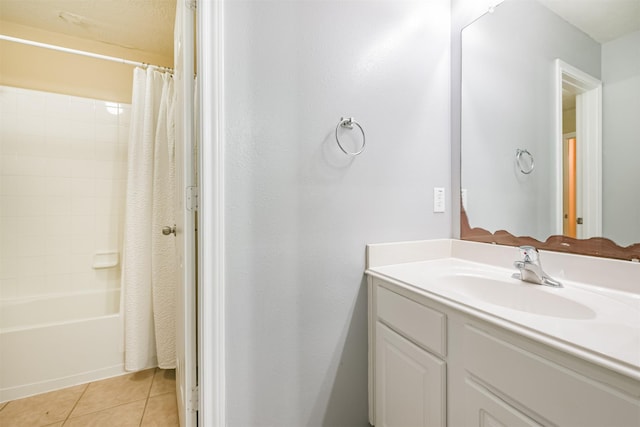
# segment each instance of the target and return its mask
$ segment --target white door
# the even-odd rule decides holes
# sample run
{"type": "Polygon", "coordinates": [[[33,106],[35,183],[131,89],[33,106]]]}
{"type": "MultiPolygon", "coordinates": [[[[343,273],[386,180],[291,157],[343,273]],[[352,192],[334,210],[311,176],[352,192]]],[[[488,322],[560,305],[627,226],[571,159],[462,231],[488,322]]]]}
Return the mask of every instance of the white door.
{"type": "Polygon", "coordinates": [[[466,422],[465,426],[472,427],[541,427],[536,422],[509,405],[478,384],[470,378],[465,378],[465,398],[464,409],[466,422]]]}
{"type": "Polygon", "coordinates": [[[378,321],[376,329],[375,395],[376,425],[380,427],[442,427],[446,425],[446,417],[445,362],[427,352],[404,338],[378,321]]]}
{"type": "Polygon", "coordinates": [[[174,33],[174,49],[176,100],[176,145],[175,149],[176,169],[176,238],[179,273],[179,283],[177,295],[176,324],[176,388],[180,426],[185,427],[196,427],[198,404],[197,400],[196,295],[196,244],[197,240],[195,200],[190,196],[197,194],[195,186],[197,181],[196,159],[197,153],[194,135],[195,124],[194,99],[194,11],[186,6],[186,2],[178,1],[176,11],[176,23],[174,33]]]}

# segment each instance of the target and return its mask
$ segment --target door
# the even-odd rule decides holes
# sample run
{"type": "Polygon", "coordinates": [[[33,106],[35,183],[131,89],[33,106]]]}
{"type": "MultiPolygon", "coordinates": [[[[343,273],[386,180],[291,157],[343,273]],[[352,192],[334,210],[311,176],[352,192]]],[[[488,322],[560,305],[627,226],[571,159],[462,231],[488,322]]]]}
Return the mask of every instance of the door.
{"type": "Polygon", "coordinates": [[[541,427],[541,425],[509,405],[470,378],[466,378],[465,383],[465,397],[464,410],[466,422],[466,426],[471,427],[541,427]]]}
{"type": "Polygon", "coordinates": [[[197,241],[196,218],[197,195],[196,144],[194,134],[196,115],[194,111],[194,11],[186,6],[186,2],[178,1],[176,8],[176,23],[174,33],[174,50],[176,101],[176,145],[175,149],[176,169],[176,233],[179,284],[176,299],[177,303],[176,312],[176,393],[181,427],[193,427],[197,425],[198,396],[197,392],[196,303],[197,256],[196,247],[197,241]]]}
{"type": "Polygon", "coordinates": [[[381,323],[377,321],[376,330],[375,395],[376,425],[380,427],[441,427],[446,425],[445,408],[446,397],[445,382],[445,362],[427,352],[404,338],[381,323]]]}

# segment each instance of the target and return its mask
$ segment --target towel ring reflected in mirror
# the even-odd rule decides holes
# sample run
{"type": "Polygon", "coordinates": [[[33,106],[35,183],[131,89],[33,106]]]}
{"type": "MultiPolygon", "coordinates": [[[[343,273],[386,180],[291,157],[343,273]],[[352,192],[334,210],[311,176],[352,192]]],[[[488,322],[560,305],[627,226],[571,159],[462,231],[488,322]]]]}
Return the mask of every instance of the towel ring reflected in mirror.
{"type": "Polygon", "coordinates": [[[528,150],[516,149],[516,163],[521,173],[529,175],[534,169],[535,165],[534,159],[532,155],[528,150]]]}

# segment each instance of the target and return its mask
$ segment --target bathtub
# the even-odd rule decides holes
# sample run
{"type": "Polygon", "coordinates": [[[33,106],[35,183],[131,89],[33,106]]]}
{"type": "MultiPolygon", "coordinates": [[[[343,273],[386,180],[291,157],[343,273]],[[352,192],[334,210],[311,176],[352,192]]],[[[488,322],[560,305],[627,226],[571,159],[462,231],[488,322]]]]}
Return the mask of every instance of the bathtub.
{"type": "Polygon", "coordinates": [[[6,401],[117,375],[123,374],[123,322],[120,312],[120,289],[39,297],[13,298],[0,300],[0,402],[6,401]]]}

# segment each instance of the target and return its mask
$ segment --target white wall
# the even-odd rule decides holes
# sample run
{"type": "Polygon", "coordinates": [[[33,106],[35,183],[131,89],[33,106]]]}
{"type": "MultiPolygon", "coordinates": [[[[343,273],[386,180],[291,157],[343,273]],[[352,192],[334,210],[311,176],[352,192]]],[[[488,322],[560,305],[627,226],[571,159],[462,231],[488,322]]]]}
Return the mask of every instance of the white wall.
{"type": "Polygon", "coordinates": [[[602,45],[603,117],[603,234],[620,245],[629,245],[640,241],[640,192],[637,187],[640,180],[640,169],[638,165],[640,152],[640,32],[635,32],[602,45]]]}
{"type": "Polygon", "coordinates": [[[96,270],[92,269],[93,257],[96,252],[120,251],[128,134],[129,106],[82,98],[1,86],[0,91],[0,297],[5,298],[120,288],[119,268],[96,270]],[[123,113],[115,116],[107,111],[108,106],[123,113]]]}
{"type": "MultiPolygon", "coordinates": [[[[555,112],[553,107],[555,92],[554,61],[557,57],[599,79],[600,73],[600,45],[534,1],[506,1],[498,6],[493,14],[487,14],[466,28],[462,34],[462,91],[464,100],[462,114],[462,187],[467,189],[468,204],[466,208],[471,227],[481,227],[493,231],[505,229],[514,234],[532,236],[542,240],[554,233],[554,170],[555,166],[554,135],[555,112]],[[535,171],[529,175],[521,174],[515,167],[516,148],[527,149],[535,157],[535,171]]],[[[463,11],[470,0],[457,1],[457,9],[463,11]]]]}
{"type": "Polygon", "coordinates": [[[448,0],[386,1],[229,1],[225,6],[225,104],[226,232],[227,372],[227,420],[229,426],[367,426],[367,298],[363,274],[366,243],[451,236],[450,200],[445,214],[433,214],[432,197],[434,185],[445,187],[450,195],[449,104],[450,54],[448,0]],[[352,160],[339,151],[332,134],[341,116],[355,116],[368,136],[364,154],[352,160]]]}

